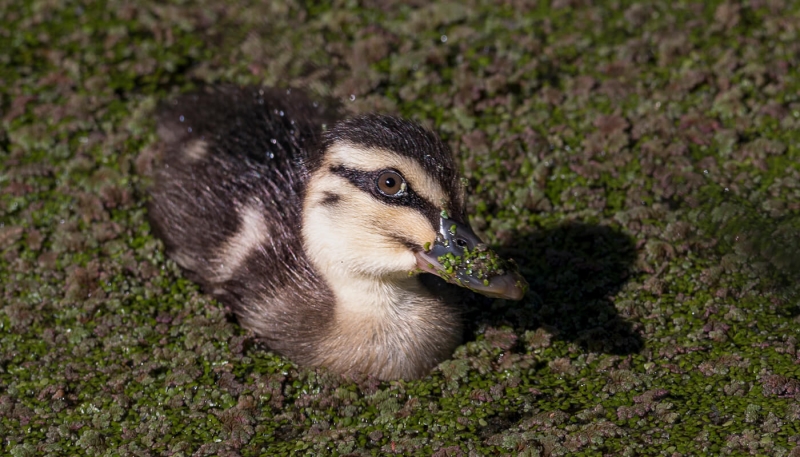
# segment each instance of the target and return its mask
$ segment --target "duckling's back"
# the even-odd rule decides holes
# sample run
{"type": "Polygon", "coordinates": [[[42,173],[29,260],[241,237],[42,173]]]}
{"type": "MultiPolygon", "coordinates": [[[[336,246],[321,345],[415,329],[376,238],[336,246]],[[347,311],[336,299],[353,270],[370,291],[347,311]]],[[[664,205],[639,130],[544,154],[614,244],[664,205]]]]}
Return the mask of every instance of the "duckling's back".
{"type": "Polygon", "coordinates": [[[168,254],[208,291],[233,308],[242,323],[266,338],[271,346],[280,352],[293,353],[304,345],[314,344],[320,330],[327,326],[328,306],[332,301],[330,292],[306,259],[300,237],[302,196],[308,173],[308,163],[314,160],[323,125],[334,120],[331,115],[301,94],[274,89],[222,87],[182,96],[163,106],[158,116],[158,130],[163,156],[156,172],[149,213],[156,234],[165,242],[168,254]]]}

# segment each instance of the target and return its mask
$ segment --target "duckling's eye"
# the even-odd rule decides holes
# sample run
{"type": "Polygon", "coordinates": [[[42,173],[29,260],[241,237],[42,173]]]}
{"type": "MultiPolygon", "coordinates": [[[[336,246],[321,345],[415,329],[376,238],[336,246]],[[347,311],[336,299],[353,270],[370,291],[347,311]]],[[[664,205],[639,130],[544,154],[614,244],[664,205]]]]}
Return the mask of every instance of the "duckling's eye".
{"type": "Polygon", "coordinates": [[[394,171],[387,170],[380,173],[377,179],[377,187],[382,194],[389,196],[397,196],[403,193],[406,188],[406,182],[400,174],[394,171]]]}

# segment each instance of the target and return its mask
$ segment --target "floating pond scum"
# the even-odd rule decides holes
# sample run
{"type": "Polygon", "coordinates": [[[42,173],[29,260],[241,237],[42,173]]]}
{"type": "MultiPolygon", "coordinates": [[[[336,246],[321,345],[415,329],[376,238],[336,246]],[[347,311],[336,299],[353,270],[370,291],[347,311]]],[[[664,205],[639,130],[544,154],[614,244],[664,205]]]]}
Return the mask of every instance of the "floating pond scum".
{"type": "Polygon", "coordinates": [[[40,2],[0,0],[0,315],[0,454],[16,456],[107,455],[517,455],[544,456],[723,455],[800,456],[800,267],[800,3],[776,0],[748,2],[571,2],[561,1],[369,2],[311,6],[289,1],[202,2],[40,2]],[[218,82],[305,87],[355,113],[375,111],[416,119],[438,131],[455,151],[468,182],[471,223],[501,258],[514,258],[531,289],[520,303],[476,299],[466,305],[467,342],[427,377],[417,381],[379,382],[369,378],[341,379],[324,372],[300,368],[271,353],[240,328],[223,307],[182,276],[150,231],[144,209],[155,136],[152,114],[157,103],[175,93],[218,82]]]}

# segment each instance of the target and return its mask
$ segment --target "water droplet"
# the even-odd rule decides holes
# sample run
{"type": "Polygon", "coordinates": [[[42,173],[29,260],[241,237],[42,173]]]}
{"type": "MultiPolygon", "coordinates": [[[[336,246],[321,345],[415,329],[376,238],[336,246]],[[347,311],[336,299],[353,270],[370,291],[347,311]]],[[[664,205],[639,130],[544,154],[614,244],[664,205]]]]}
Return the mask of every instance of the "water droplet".
{"type": "Polygon", "coordinates": [[[442,43],[446,43],[448,39],[447,35],[441,35],[441,37],[440,38],[442,43]]]}
{"type": "Polygon", "coordinates": [[[182,114],[179,118],[180,122],[184,122],[184,117],[182,114]]]}
{"type": "Polygon", "coordinates": [[[279,111],[279,114],[282,118],[284,115],[284,111],[280,110],[282,111],[279,111]]]}
{"type": "Polygon", "coordinates": [[[272,139],[269,141],[273,144],[276,144],[277,142],[277,140],[273,138],[274,139],[272,139]]]}
{"type": "Polygon", "coordinates": [[[351,102],[355,101],[356,97],[354,94],[351,94],[349,98],[351,102]]]}
{"type": "Polygon", "coordinates": [[[724,187],[724,191],[727,192],[729,191],[729,188],[726,187],[725,189],[724,187]]]}
{"type": "Polygon", "coordinates": [[[709,174],[708,170],[703,170],[703,173],[707,175],[709,174]]]}
{"type": "Polygon", "coordinates": [[[272,159],[274,158],[274,153],[270,152],[269,154],[269,158],[272,159]]]}

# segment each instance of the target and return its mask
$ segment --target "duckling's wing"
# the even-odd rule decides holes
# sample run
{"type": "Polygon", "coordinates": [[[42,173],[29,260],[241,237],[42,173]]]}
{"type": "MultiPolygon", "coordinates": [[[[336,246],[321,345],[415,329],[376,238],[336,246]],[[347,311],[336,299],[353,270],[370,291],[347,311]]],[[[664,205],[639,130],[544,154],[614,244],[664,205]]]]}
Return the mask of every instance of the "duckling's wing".
{"type": "Polygon", "coordinates": [[[200,138],[218,144],[218,152],[265,165],[314,151],[318,138],[325,126],[333,123],[339,115],[326,103],[319,103],[310,99],[303,92],[270,88],[225,86],[207,87],[198,92],[185,94],[166,103],[160,107],[158,115],[158,134],[163,143],[176,153],[200,138]]]}
{"type": "Polygon", "coordinates": [[[206,283],[215,275],[216,268],[207,264],[215,262],[208,255],[241,230],[243,211],[249,208],[278,216],[272,225],[281,228],[298,223],[297,202],[307,177],[305,165],[321,131],[319,113],[313,112],[313,105],[300,95],[282,94],[275,89],[220,87],[180,96],[164,105],[158,114],[158,133],[162,142],[163,160],[156,174],[156,185],[151,191],[150,216],[157,232],[165,242],[174,259],[182,266],[199,274],[206,283]]]}
{"type": "Polygon", "coordinates": [[[305,258],[301,237],[302,194],[308,177],[308,162],[312,161],[325,123],[333,121],[331,114],[302,95],[274,89],[223,87],[181,96],[162,107],[158,116],[158,131],[163,151],[162,161],[156,172],[149,213],[155,233],[165,242],[169,255],[208,291],[214,293],[238,312],[259,333],[280,340],[298,321],[302,322],[289,307],[299,302],[325,303],[329,293],[305,258]]]}

